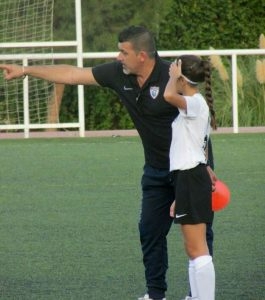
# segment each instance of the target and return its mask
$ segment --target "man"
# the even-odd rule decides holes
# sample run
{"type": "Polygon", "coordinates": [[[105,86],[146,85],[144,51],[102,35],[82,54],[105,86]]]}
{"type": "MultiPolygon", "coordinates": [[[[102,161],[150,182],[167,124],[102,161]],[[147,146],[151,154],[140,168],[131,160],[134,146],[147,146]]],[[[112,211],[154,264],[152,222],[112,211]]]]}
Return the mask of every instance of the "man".
{"type": "MultiPolygon", "coordinates": [[[[144,150],[145,159],[144,172],[141,183],[142,187],[142,205],[139,228],[145,271],[147,294],[138,300],[164,300],[167,288],[166,279],[166,273],[168,266],[167,243],[167,236],[173,220],[169,215],[170,207],[174,199],[173,183],[169,171],[169,150],[171,139],[171,124],[178,114],[178,110],[166,102],[162,96],[169,77],[169,63],[161,59],[157,53],[154,38],[148,30],[140,26],[132,26],[125,29],[119,34],[118,41],[119,54],[116,61],[96,66],[92,68],[80,68],[68,65],[46,66],[30,66],[25,68],[15,65],[0,65],[4,72],[7,80],[27,75],[57,83],[89,85],[98,85],[110,88],[116,92],[127,109],[141,138],[144,150]]],[[[207,232],[209,248],[211,252],[213,236],[210,223],[207,232]]],[[[216,178],[212,170],[208,168],[213,184],[216,178]]]]}

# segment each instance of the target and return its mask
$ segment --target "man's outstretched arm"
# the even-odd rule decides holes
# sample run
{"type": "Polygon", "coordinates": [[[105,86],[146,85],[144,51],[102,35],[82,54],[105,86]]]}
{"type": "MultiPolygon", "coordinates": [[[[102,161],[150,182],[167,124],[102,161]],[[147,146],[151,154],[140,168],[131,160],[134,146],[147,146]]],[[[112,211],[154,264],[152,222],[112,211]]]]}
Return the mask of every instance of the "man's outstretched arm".
{"type": "Polygon", "coordinates": [[[67,65],[50,65],[44,66],[40,65],[23,67],[24,66],[18,65],[4,64],[0,64],[0,69],[4,70],[4,78],[7,80],[11,80],[17,78],[23,77],[23,76],[27,75],[45,80],[56,83],[60,83],[74,85],[98,85],[94,77],[92,72],[92,68],[80,68],[75,66],[67,65]]]}

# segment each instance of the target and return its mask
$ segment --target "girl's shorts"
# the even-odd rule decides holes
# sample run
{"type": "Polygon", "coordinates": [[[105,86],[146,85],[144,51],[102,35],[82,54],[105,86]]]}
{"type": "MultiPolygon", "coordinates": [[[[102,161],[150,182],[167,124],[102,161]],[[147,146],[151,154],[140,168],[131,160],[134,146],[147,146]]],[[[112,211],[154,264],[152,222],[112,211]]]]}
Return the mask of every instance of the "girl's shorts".
{"type": "Polygon", "coordinates": [[[200,164],[192,169],[187,170],[183,170],[173,171],[172,173],[174,181],[175,197],[176,202],[175,209],[175,215],[174,222],[182,224],[191,224],[208,223],[213,221],[213,214],[211,201],[212,193],[212,185],[210,177],[205,164],[200,164]]]}

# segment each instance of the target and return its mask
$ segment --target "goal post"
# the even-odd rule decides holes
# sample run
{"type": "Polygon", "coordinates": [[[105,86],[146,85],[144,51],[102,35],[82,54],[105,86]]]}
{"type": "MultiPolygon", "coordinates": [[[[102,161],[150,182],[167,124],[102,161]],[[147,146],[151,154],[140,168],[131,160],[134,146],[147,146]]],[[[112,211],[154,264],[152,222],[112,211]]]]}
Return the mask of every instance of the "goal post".
{"type": "MultiPolygon", "coordinates": [[[[75,47],[75,55],[71,58],[76,59],[78,66],[83,66],[82,51],[81,0],[75,0],[76,9],[75,13],[76,17],[76,41],[53,41],[53,18],[54,0],[36,0],[32,1],[18,0],[0,0],[0,59],[1,63],[12,63],[24,65],[43,64],[53,64],[56,55],[54,55],[54,49],[58,47],[75,47]]],[[[79,129],[79,135],[84,137],[84,94],[83,87],[78,86],[78,122],[72,123],[60,123],[59,116],[60,105],[63,93],[62,85],[55,85],[49,82],[35,78],[29,77],[24,80],[20,79],[9,81],[5,81],[2,74],[0,74],[0,131],[24,131],[24,136],[29,137],[30,130],[46,129],[73,128],[79,129]]],[[[61,55],[60,58],[65,59],[61,55]]]]}

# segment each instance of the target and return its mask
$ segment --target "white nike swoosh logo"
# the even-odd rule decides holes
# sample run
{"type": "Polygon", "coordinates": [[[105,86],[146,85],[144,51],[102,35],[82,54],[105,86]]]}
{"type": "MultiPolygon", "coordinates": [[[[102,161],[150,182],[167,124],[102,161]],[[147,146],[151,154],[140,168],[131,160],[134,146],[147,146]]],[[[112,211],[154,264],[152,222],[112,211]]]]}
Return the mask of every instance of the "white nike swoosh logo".
{"type": "Polygon", "coordinates": [[[124,86],[124,90],[133,90],[133,88],[124,86]]]}
{"type": "Polygon", "coordinates": [[[183,214],[179,215],[177,214],[176,213],[175,218],[180,218],[186,216],[188,214],[183,214]]]}

